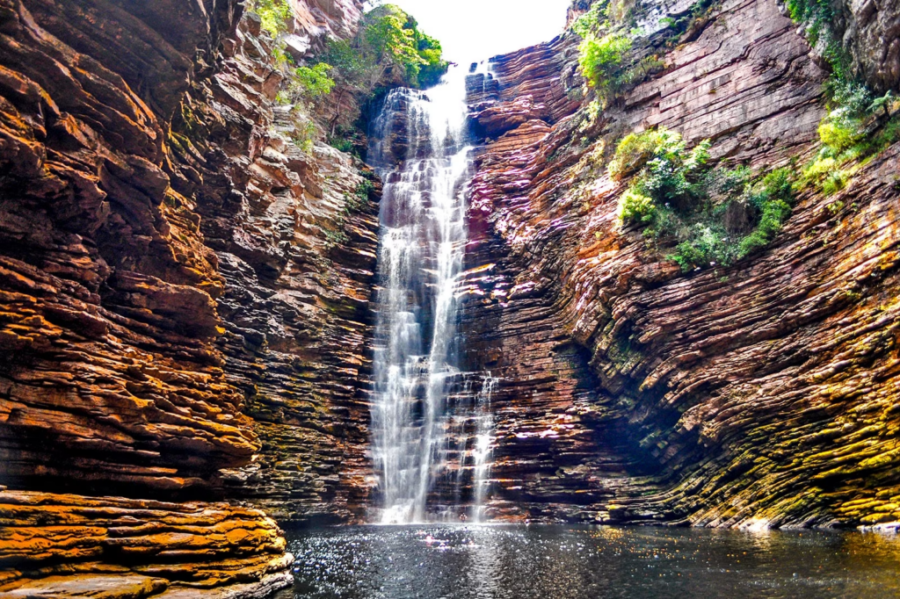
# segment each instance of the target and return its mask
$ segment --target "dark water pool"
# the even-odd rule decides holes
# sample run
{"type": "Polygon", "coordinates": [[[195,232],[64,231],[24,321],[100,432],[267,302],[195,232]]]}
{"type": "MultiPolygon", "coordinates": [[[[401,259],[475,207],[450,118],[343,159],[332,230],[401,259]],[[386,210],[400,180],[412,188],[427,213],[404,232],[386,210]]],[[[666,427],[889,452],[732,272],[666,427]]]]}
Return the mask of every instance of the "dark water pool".
{"type": "Polygon", "coordinates": [[[856,597],[861,598],[900,597],[900,538],[875,534],[803,532],[751,532],[681,529],[548,526],[519,526],[468,527],[350,527],[288,533],[290,548],[295,555],[295,588],[278,593],[277,598],[345,599],[529,599],[802,598],[856,597]]]}

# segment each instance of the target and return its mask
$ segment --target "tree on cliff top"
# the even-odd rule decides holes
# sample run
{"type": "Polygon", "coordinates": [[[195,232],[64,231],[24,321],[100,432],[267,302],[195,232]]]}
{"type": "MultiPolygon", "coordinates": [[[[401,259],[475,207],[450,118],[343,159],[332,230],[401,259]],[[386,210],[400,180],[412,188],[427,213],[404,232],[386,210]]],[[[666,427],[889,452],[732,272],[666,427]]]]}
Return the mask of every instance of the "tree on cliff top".
{"type": "MultiPolygon", "coordinates": [[[[248,8],[259,14],[262,29],[275,40],[274,53],[277,63],[285,76],[285,86],[279,94],[280,102],[306,108],[300,111],[328,119],[329,136],[334,141],[340,128],[349,131],[360,113],[359,106],[367,103],[382,90],[398,86],[421,88],[436,84],[450,65],[443,58],[442,46],[439,41],[421,31],[416,20],[397,6],[390,4],[380,4],[364,15],[355,36],[350,40],[330,39],[325,51],[298,64],[284,49],[283,37],[293,29],[293,13],[289,0],[248,0],[248,8]]],[[[307,142],[313,128],[307,123],[303,137],[307,142]]],[[[345,149],[346,140],[338,140],[340,149],[345,149]]]]}
{"type": "Polygon", "coordinates": [[[436,84],[450,65],[443,58],[442,48],[439,41],[419,30],[417,21],[395,5],[386,4],[374,8],[363,17],[357,34],[352,40],[330,40],[326,51],[316,59],[333,67],[329,74],[336,80],[337,97],[329,101],[333,111],[330,121],[331,137],[335,135],[337,128],[348,126],[355,119],[340,108],[347,94],[355,95],[360,104],[365,103],[382,89],[397,86],[421,88],[436,84]]]}
{"type": "Polygon", "coordinates": [[[380,85],[395,84],[413,87],[425,87],[435,84],[447,69],[449,63],[443,59],[442,47],[439,41],[419,30],[417,21],[395,5],[386,4],[374,8],[363,17],[357,35],[351,40],[332,40],[321,60],[335,66],[345,82],[357,88],[370,92],[380,85]]]}

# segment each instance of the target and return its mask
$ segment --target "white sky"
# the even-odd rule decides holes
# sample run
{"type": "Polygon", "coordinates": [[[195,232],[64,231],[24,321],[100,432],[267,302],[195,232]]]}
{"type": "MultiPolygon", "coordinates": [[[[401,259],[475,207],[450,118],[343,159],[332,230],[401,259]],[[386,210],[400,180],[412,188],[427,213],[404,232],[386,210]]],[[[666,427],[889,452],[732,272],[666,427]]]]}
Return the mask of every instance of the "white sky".
{"type": "Polygon", "coordinates": [[[483,60],[499,54],[507,53],[549,40],[562,32],[565,25],[566,11],[572,0],[388,0],[389,3],[396,4],[417,19],[421,30],[441,41],[446,59],[465,65],[470,62],[483,60]]]}

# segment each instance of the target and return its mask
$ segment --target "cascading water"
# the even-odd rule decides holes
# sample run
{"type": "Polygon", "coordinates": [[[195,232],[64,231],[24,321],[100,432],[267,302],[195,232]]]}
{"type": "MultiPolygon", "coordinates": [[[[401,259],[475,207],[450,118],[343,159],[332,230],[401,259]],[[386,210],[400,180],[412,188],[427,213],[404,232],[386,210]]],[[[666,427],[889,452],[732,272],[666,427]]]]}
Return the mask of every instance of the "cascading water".
{"type": "Polygon", "coordinates": [[[456,361],[457,280],[462,268],[466,238],[465,197],[472,161],[466,130],[465,73],[453,68],[439,86],[426,92],[403,89],[391,91],[373,128],[370,158],[385,182],[381,211],[381,239],[375,361],[376,398],[373,413],[373,430],[376,467],[380,470],[384,507],[382,523],[417,523],[427,519],[426,501],[434,481],[446,467],[448,439],[447,396],[459,373],[456,361]],[[406,146],[399,167],[392,158],[406,146]]]}
{"type": "Polygon", "coordinates": [[[496,386],[499,382],[498,378],[487,373],[480,391],[476,397],[476,420],[477,424],[472,453],[473,457],[473,485],[474,489],[473,508],[473,519],[477,524],[483,520],[484,504],[488,488],[491,463],[490,459],[493,449],[493,415],[491,409],[491,400],[496,386]]]}

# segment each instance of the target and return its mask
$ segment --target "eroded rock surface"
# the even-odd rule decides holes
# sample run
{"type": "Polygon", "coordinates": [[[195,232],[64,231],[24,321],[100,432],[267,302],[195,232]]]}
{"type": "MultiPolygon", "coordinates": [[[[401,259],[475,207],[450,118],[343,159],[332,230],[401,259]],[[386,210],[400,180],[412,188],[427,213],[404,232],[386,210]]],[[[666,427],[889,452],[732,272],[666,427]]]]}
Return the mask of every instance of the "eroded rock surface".
{"type": "Polygon", "coordinates": [[[467,280],[471,286],[464,326],[470,343],[469,363],[502,378],[494,402],[498,431],[490,512],[502,518],[573,518],[621,521],[649,520],[710,525],[845,525],[896,520],[900,473],[896,460],[897,429],[896,268],[896,144],[866,166],[840,195],[825,198],[810,191],[803,193],[786,228],[765,253],[731,266],[682,275],[678,266],[646,248],[640,232],[621,227],[616,202],[628,183],[614,183],[606,176],[603,144],[635,129],[661,124],[693,141],[712,138],[714,158],[767,170],[809,155],[817,142],[822,74],[795,25],[767,0],[733,0],[720,3],[665,59],[665,69],[630,91],[592,124],[566,100],[572,65],[562,39],[548,61],[545,46],[497,60],[498,93],[492,105],[481,94],[472,100],[474,113],[489,140],[479,158],[470,211],[471,230],[477,232],[467,280]],[[561,107],[538,115],[537,105],[561,107]]]}
{"type": "Polygon", "coordinates": [[[870,0],[845,0],[835,4],[840,9],[835,12],[835,17],[830,24],[834,26],[844,48],[852,55],[855,67],[874,89],[882,92],[900,89],[900,7],[895,2],[870,0]]]}
{"type": "Polygon", "coordinates": [[[179,503],[106,497],[102,498],[19,491],[0,491],[0,597],[71,597],[83,596],[117,598],[164,597],[224,597],[241,587],[242,596],[262,596],[289,581],[293,557],[285,552],[285,541],[276,523],[258,510],[235,507],[222,503],[179,503]]]}
{"type": "Polygon", "coordinates": [[[380,184],[368,167],[322,143],[305,152],[294,141],[296,123],[289,107],[272,104],[280,81],[269,40],[255,36],[252,22],[243,22],[226,50],[229,57],[215,76],[193,87],[183,100],[171,136],[177,171],[173,186],[191,199],[206,246],[213,249],[227,289],[217,304],[224,332],[215,345],[224,353],[226,380],[244,396],[245,414],[251,416],[263,449],[246,468],[226,472],[222,484],[229,494],[250,500],[277,518],[294,522],[359,520],[363,515],[371,479],[371,466],[365,454],[368,441],[369,350],[372,333],[371,296],[374,287],[380,184]]]}
{"type": "MultiPolygon", "coordinates": [[[[109,575],[122,575],[130,591],[107,596],[259,597],[290,582],[288,557],[278,527],[261,511],[234,505],[249,499],[272,507],[280,518],[349,520],[360,514],[370,480],[365,453],[368,305],[375,254],[379,185],[363,165],[323,144],[305,152],[293,141],[295,118],[273,102],[282,77],[274,67],[272,42],[235,2],[68,2],[4,0],[0,5],[0,481],[15,490],[0,494],[10,537],[0,542],[5,590],[26,594],[107,593],[109,575]],[[228,503],[178,502],[228,496],[228,503]]],[[[359,15],[358,2],[297,4],[297,22],[317,36],[349,34],[359,15]]]]}

